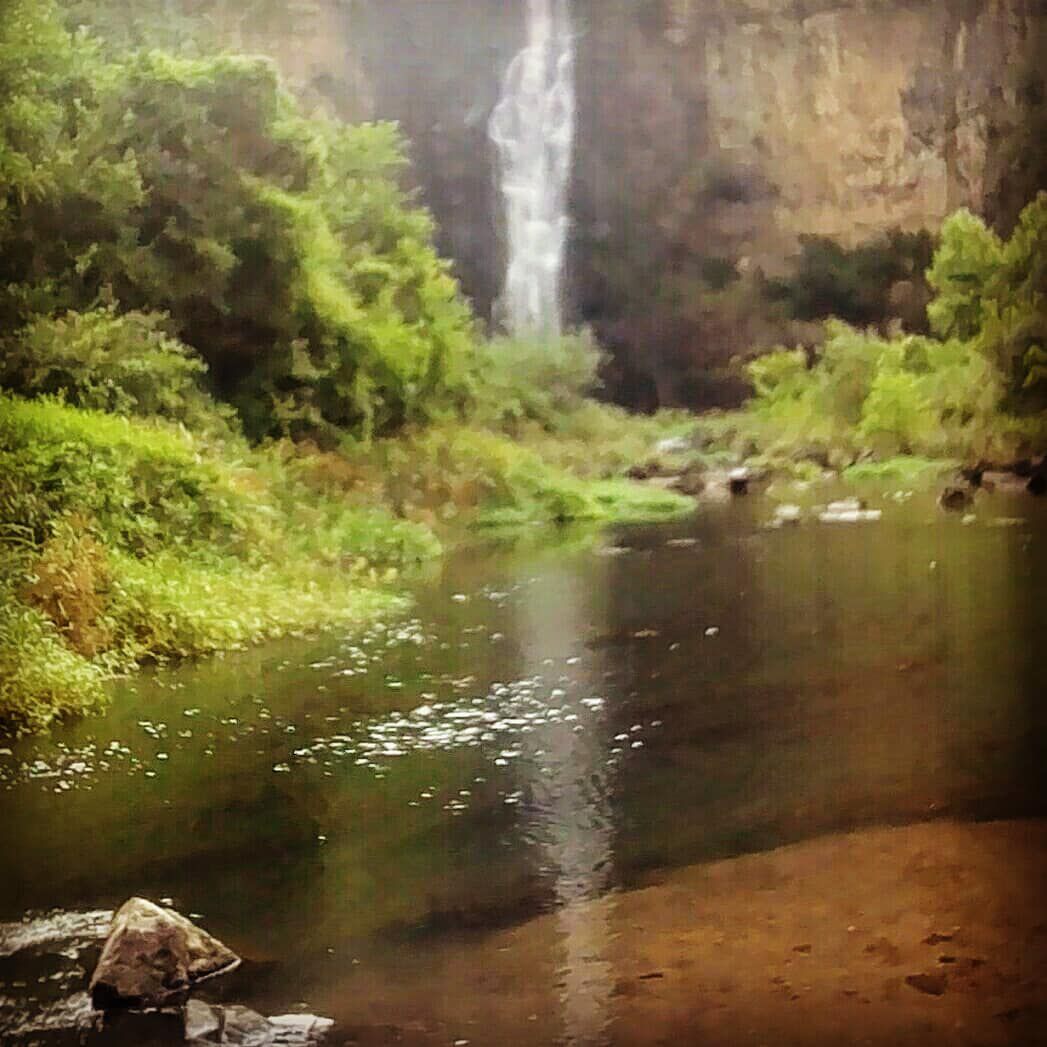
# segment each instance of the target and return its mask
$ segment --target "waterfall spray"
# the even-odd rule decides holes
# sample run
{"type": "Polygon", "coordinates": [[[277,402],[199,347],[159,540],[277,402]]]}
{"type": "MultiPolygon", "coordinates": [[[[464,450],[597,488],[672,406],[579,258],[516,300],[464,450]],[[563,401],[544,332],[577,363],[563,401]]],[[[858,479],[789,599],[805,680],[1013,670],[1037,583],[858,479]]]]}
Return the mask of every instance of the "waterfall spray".
{"type": "Polygon", "coordinates": [[[562,279],[568,226],[567,201],[575,129],[574,38],[568,0],[527,0],[527,44],[508,67],[501,96],[490,118],[489,135],[499,158],[500,189],[504,198],[508,245],[508,265],[499,308],[503,324],[511,334],[559,335],[561,329],[562,279]]]}

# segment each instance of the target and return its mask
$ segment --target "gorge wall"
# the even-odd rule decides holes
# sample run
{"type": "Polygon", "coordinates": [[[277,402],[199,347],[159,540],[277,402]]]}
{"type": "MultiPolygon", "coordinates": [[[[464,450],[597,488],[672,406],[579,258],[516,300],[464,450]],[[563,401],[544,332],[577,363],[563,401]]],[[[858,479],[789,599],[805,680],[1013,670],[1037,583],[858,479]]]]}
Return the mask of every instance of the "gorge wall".
{"type": "MultiPolygon", "coordinates": [[[[1005,229],[1035,189],[1045,187],[1043,55],[1047,55],[1047,2],[1032,0],[574,0],[578,44],[578,136],[573,190],[567,313],[575,322],[589,323],[646,392],[641,402],[714,401],[731,391],[714,373],[748,345],[782,336],[783,326],[753,306],[763,281],[788,272],[802,234],[816,234],[853,246],[892,228],[935,230],[950,211],[967,205],[1005,229]]],[[[303,0],[280,7],[279,19],[233,19],[238,44],[270,52],[303,90],[320,95],[345,116],[396,119],[411,143],[414,179],[440,225],[441,248],[454,259],[465,289],[485,316],[499,288],[504,259],[500,208],[486,126],[505,68],[523,42],[523,4],[501,0],[303,0]]]]}

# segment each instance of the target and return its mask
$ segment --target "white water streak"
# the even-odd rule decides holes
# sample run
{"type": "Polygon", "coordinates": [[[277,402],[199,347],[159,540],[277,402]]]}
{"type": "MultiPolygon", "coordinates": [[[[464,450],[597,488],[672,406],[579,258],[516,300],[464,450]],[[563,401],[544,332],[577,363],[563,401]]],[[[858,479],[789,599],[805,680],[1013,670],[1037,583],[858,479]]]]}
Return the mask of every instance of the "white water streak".
{"type": "Polygon", "coordinates": [[[99,941],[107,936],[114,914],[110,909],[84,912],[68,912],[58,911],[42,916],[32,917],[16,923],[0,923],[0,957],[12,956],[23,950],[61,944],[78,946],[99,941]]]}
{"type": "Polygon", "coordinates": [[[568,229],[567,196],[572,164],[576,116],[574,68],[575,43],[570,14],[570,0],[527,0],[527,46],[512,60],[505,77],[502,94],[489,122],[489,136],[497,150],[500,168],[500,187],[504,198],[508,244],[508,264],[500,308],[502,322],[511,334],[559,335],[562,324],[562,278],[568,229]]]}

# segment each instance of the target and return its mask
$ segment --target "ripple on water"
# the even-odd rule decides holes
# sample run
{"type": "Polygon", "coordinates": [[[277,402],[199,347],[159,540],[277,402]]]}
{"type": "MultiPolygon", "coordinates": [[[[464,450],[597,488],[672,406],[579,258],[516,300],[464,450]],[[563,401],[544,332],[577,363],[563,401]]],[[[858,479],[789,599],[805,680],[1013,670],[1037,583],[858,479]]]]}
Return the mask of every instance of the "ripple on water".
{"type": "Polygon", "coordinates": [[[61,945],[65,951],[71,946],[87,947],[105,938],[114,915],[111,910],[95,910],[84,912],[56,911],[41,915],[29,914],[21,921],[0,924],[0,957],[8,957],[28,949],[42,949],[48,946],[61,945]]]}

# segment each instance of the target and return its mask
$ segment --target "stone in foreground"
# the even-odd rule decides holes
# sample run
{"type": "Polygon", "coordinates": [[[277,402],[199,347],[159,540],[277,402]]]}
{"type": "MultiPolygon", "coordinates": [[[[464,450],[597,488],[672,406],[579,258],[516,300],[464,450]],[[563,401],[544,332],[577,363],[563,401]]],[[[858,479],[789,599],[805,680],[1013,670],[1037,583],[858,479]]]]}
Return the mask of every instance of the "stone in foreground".
{"type": "Polygon", "coordinates": [[[182,1003],[195,984],[239,966],[240,958],[224,945],[180,915],[141,898],[132,898],[116,913],[102,953],[90,983],[90,995],[95,1009],[165,1007],[182,1003]]]}
{"type": "Polygon", "coordinates": [[[320,1043],[333,1024],[332,1020],[308,1014],[281,1015],[267,1019],[248,1008],[238,1005],[216,1007],[193,999],[186,1007],[185,1040],[192,1047],[208,1047],[225,1044],[240,1047],[310,1047],[320,1043]]]}

